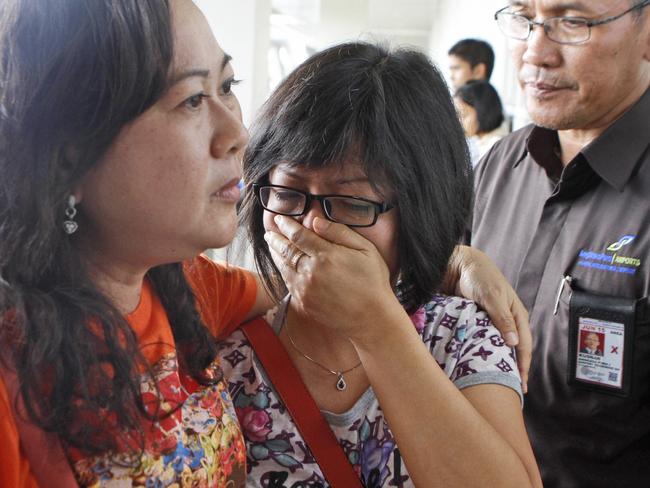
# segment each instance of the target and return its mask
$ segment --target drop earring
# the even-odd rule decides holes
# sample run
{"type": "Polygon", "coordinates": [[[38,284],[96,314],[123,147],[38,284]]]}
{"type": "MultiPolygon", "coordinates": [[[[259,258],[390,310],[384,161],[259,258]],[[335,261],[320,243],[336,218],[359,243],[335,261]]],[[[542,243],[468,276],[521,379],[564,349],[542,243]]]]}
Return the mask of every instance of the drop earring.
{"type": "Polygon", "coordinates": [[[78,228],[78,224],[74,221],[77,211],[75,206],[76,204],[76,199],[74,195],[70,195],[68,199],[68,203],[65,212],[67,218],[63,223],[63,227],[65,232],[70,235],[76,232],[78,228]]]}

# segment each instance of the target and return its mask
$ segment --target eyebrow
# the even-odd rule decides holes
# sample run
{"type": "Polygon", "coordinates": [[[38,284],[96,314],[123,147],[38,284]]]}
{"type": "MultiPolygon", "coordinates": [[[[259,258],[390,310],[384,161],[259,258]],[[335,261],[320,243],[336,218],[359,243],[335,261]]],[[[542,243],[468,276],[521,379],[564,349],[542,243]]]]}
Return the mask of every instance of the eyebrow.
{"type": "Polygon", "coordinates": [[[224,56],[222,60],[221,69],[223,70],[232,60],[233,59],[232,56],[226,53],[224,53],[224,56]]]}
{"type": "Polygon", "coordinates": [[[189,69],[178,73],[174,74],[169,83],[169,86],[172,86],[188,78],[197,77],[206,78],[210,76],[210,71],[206,69],[189,69]]]}
{"type": "MultiPolygon", "coordinates": [[[[208,78],[210,75],[210,69],[204,69],[196,68],[194,69],[190,69],[174,74],[170,81],[169,86],[172,86],[188,78],[197,77],[204,78],[208,78]]],[[[225,53],[221,63],[221,70],[225,69],[225,68],[231,61],[233,59],[231,55],[225,53]]]]}
{"type": "Polygon", "coordinates": [[[343,178],[335,180],[335,183],[345,185],[343,184],[365,183],[369,183],[370,179],[366,176],[358,176],[360,177],[347,178],[343,178]]]}
{"type": "MultiPolygon", "coordinates": [[[[359,183],[369,183],[369,179],[366,175],[361,175],[356,177],[342,178],[335,179],[333,183],[341,185],[359,183]]],[[[276,167],[276,171],[278,171],[286,176],[299,180],[305,179],[298,169],[294,171],[290,168],[286,168],[276,167]]]]}
{"type": "MultiPolygon", "coordinates": [[[[582,11],[589,10],[583,1],[574,1],[572,2],[568,2],[560,3],[556,5],[552,5],[549,10],[558,12],[563,11],[571,10],[582,11]]],[[[530,7],[529,1],[525,0],[512,0],[509,2],[511,7],[530,7]]]]}

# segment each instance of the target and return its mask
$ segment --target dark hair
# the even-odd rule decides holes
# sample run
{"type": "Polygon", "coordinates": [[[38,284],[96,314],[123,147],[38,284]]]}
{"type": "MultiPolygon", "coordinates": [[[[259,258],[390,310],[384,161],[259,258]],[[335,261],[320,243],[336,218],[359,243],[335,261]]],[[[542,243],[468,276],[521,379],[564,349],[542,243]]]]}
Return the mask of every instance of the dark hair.
{"type": "Polygon", "coordinates": [[[500,98],[496,90],[489,82],[476,80],[471,80],[457,90],[455,96],[459,98],[464,102],[472,107],[476,110],[478,123],[478,133],[481,134],[490,132],[500,127],[504,120],[503,109],[500,98]]]}
{"type": "MultiPolygon", "coordinates": [[[[471,199],[471,172],[465,139],[446,85],[438,71],[424,54],[414,51],[402,49],[392,51],[384,47],[361,42],[337,45],[312,56],[289,75],[266,102],[254,127],[244,158],[244,177],[248,183],[268,181],[268,173],[280,162],[313,168],[334,164],[343,165],[351,159],[360,161],[373,186],[380,192],[388,186],[393,192],[400,216],[399,239],[401,276],[400,293],[407,309],[412,310],[428,301],[439,285],[446,270],[449,258],[463,231],[471,199]]],[[[243,218],[251,235],[256,263],[265,283],[277,297],[286,292],[280,276],[274,265],[263,237],[263,210],[250,191],[246,193],[243,208],[243,218]]]]}
{"type": "MultiPolygon", "coordinates": [[[[140,393],[141,374],[150,368],[138,347],[137,338],[123,316],[92,282],[75,246],[75,237],[63,233],[67,198],[72,188],[104,154],[123,126],[154,104],[166,88],[173,53],[170,11],[167,0],[98,0],[91,2],[76,0],[4,0],[0,5],[0,273],[0,351],[6,368],[15,368],[20,379],[20,392],[31,420],[44,429],[58,435],[65,445],[92,454],[116,448],[120,436],[141,442],[141,420],[145,412],[140,393]]],[[[158,266],[147,274],[168,314],[181,359],[195,378],[214,357],[216,345],[198,316],[194,298],[180,263],[158,266]]]]}
{"type": "Polygon", "coordinates": [[[489,80],[493,70],[495,57],[494,52],[490,44],[484,41],[476,39],[463,39],[453,45],[448,52],[448,55],[454,55],[468,62],[473,69],[479,64],[484,64],[486,69],[485,79],[489,80]]]}

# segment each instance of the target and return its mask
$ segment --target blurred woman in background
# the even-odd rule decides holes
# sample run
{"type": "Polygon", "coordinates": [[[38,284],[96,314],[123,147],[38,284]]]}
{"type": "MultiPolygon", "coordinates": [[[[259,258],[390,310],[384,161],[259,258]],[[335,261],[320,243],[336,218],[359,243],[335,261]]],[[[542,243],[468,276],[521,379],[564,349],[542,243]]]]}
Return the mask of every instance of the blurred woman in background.
{"type": "Polygon", "coordinates": [[[487,151],[491,148],[493,144],[506,134],[502,126],[504,121],[503,107],[499,96],[495,88],[488,82],[484,81],[470,80],[456,91],[454,99],[470,149],[474,167],[487,151]]]}

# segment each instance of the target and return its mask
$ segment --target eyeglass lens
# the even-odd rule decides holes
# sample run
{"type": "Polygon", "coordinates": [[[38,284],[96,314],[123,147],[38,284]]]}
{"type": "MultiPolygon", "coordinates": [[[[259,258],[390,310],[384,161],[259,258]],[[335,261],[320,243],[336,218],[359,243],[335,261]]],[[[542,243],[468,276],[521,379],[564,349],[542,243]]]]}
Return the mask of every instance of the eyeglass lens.
{"type": "Polygon", "coordinates": [[[262,205],[267,209],[274,212],[290,216],[296,216],[300,215],[304,212],[306,201],[306,195],[289,189],[269,187],[262,187],[259,192],[262,205]]]}
{"type": "MultiPolygon", "coordinates": [[[[544,23],[544,30],[549,39],[561,43],[579,43],[588,40],[590,36],[590,27],[584,19],[558,17],[547,19],[544,23]]],[[[510,37],[521,40],[527,39],[533,26],[526,17],[520,15],[505,13],[498,16],[497,20],[499,26],[504,33],[510,37]]]]}
{"type": "MultiPolygon", "coordinates": [[[[348,225],[371,225],[375,222],[377,209],[372,203],[349,197],[330,196],[322,199],[322,206],[325,213],[331,220],[348,225]]],[[[266,186],[260,188],[259,193],[261,202],[264,208],[273,212],[290,216],[299,216],[306,212],[307,196],[300,192],[289,189],[266,186]]]]}

